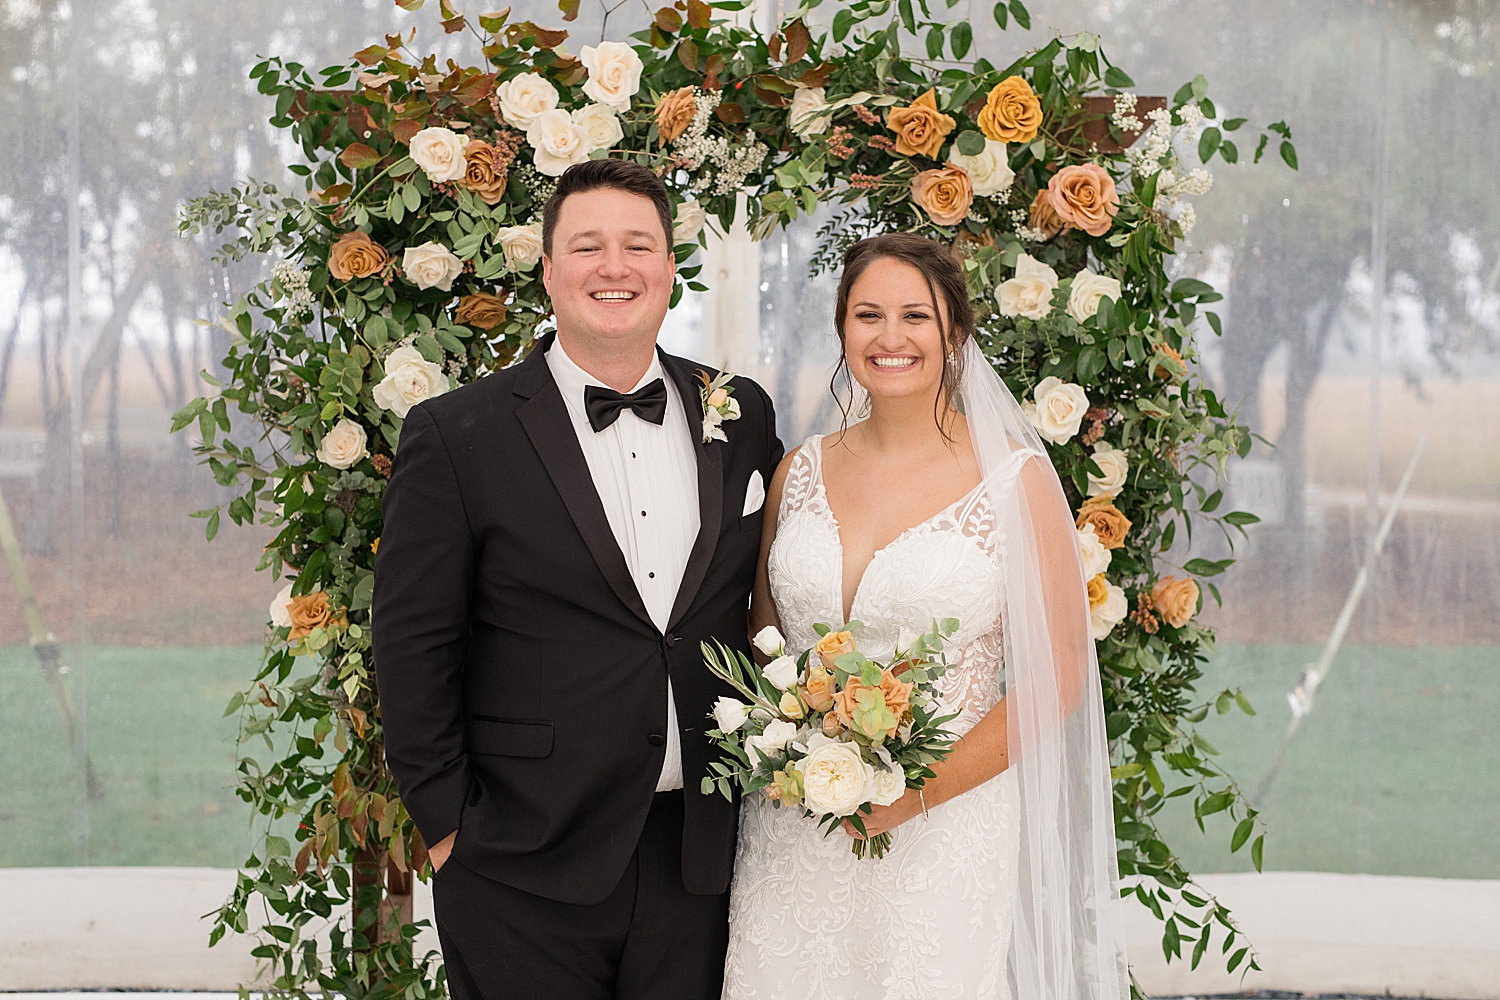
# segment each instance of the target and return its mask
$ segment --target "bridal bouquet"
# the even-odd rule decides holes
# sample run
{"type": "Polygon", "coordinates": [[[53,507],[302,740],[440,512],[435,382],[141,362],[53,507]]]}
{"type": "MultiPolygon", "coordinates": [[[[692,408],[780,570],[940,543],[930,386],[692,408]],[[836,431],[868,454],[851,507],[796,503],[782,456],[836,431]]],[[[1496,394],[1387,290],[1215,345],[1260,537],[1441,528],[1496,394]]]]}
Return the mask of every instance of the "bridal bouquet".
{"type": "MultiPolygon", "coordinates": [[[[955,737],[942,727],[956,716],[938,714],[936,683],[948,668],[942,652],[945,640],[958,629],[958,620],[947,617],[921,637],[902,636],[887,664],[871,659],[857,649],[855,635],[863,625],[854,621],[836,630],[823,623],[813,626],[820,637],[814,646],[793,657],[775,627],[764,628],[752,641],[772,661],[763,668],[720,643],[702,645],[707,667],[749,701],[720,697],[711,715],[719,727],[706,733],[725,754],[702,781],[702,793],[731,796],[734,783],[747,795],[762,791],[775,807],[800,807],[830,833],[846,819],[865,836],[863,817],[876,805],[890,805],[934,775],[929,765],[948,757],[955,737]]],[[[854,855],[883,857],[891,845],[890,833],[853,840],[854,855]]]]}

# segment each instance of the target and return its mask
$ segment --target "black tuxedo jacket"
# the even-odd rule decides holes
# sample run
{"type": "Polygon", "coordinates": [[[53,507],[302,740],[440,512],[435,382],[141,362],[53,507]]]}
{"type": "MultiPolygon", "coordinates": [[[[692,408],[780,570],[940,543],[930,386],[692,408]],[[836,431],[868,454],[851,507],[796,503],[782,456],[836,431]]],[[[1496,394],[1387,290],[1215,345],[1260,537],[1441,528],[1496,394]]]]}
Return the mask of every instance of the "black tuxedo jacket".
{"type": "Polygon", "coordinates": [[[667,414],[690,422],[696,451],[701,525],[664,635],[649,618],[605,515],[565,405],[544,357],[550,336],[522,363],[414,407],[405,420],[384,502],[384,525],[377,556],[372,624],[386,758],[413,820],[429,844],[459,830],[453,856],[478,873],[536,895],[579,905],[602,902],[624,872],[643,828],[664,758],[667,678],[672,681],[681,735],[684,781],[683,883],[692,894],[725,892],[734,857],[738,808],[719,796],[699,793],[712,753],[704,733],[712,703],[728,691],[703,666],[699,642],[715,637],[748,654],[747,607],[759,551],[761,513],[741,514],[752,472],[768,484],[782,455],[771,400],[755,381],[733,380],[742,416],[723,425],[728,441],[702,444],[698,365],[661,352],[661,361],[689,412],[667,414]]]}

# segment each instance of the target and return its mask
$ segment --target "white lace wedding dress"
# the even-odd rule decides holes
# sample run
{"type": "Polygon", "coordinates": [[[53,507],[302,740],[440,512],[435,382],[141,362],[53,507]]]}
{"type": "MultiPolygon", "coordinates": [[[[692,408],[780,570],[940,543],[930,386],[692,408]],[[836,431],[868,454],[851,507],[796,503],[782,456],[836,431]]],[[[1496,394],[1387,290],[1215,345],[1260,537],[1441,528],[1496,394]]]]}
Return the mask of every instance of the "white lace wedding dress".
{"type": "MultiPolygon", "coordinates": [[[[760,795],[745,801],[742,811],[731,904],[724,998],[751,1000],[901,1000],[1006,997],[1020,822],[1014,775],[1008,771],[894,829],[894,846],[883,860],[856,859],[842,830],[827,837],[797,810],[775,808],[760,795]]],[[[995,527],[992,504],[997,491],[1015,487],[1014,474],[982,485],[945,510],[907,531],[875,554],[857,588],[850,617],[866,624],[858,637],[862,651],[879,658],[892,653],[900,628],[921,634],[938,618],[955,617],[961,624],[947,651],[952,668],[942,681],[944,711],[960,713],[949,728],[965,733],[997,703],[1003,692],[1001,628],[1002,579],[996,554],[1005,544],[995,527]]],[[[828,505],[821,475],[821,437],[811,437],[792,462],[778,513],[778,530],[769,555],[769,582],[789,648],[806,648],[815,642],[814,622],[838,625],[843,617],[842,553],[837,522],[828,505]]]]}

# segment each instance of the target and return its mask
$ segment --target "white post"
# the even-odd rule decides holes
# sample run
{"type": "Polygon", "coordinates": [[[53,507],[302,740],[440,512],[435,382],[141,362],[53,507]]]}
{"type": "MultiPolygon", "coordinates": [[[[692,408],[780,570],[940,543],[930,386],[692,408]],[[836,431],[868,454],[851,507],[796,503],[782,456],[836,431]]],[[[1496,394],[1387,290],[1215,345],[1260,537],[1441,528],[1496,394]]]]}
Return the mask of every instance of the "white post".
{"type": "Polygon", "coordinates": [[[754,377],[760,366],[759,286],[760,282],[759,246],[752,240],[744,222],[747,211],[745,195],[738,195],[735,224],[722,238],[710,233],[704,255],[703,277],[710,290],[703,297],[700,359],[718,369],[754,377]]]}

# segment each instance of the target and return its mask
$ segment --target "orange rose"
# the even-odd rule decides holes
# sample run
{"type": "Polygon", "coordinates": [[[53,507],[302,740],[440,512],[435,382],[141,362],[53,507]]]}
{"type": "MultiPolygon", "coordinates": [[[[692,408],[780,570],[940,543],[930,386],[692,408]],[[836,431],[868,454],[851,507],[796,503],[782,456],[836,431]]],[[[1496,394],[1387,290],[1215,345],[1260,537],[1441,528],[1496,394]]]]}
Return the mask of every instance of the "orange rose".
{"type": "Polygon", "coordinates": [[[461,297],[454,317],[460,324],[479,330],[491,330],[505,321],[507,314],[503,299],[495,294],[480,292],[461,297]]]}
{"type": "Polygon", "coordinates": [[[817,664],[808,664],[806,683],[798,686],[802,701],[813,711],[826,712],[833,707],[835,691],[834,675],[831,670],[817,664]]]}
{"type": "Polygon", "coordinates": [[[497,167],[498,151],[488,143],[480,140],[473,140],[464,148],[465,172],[459,184],[477,195],[488,205],[497,205],[502,199],[506,190],[507,172],[503,167],[497,167]]]}
{"type": "Polygon", "coordinates": [[[911,185],[912,198],[938,225],[949,226],[957,225],[965,219],[973,202],[973,187],[968,173],[960,167],[949,167],[921,171],[913,179],[911,185]]]}
{"type": "Polygon", "coordinates": [[[1042,232],[1046,239],[1050,239],[1063,230],[1064,224],[1053,209],[1046,188],[1039,191],[1030,206],[1030,228],[1042,232]]]}
{"type": "Polygon", "coordinates": [[[935,98],[935,90],[931,89],[905,108],[898,108],[890,110],[887,120],[888,128],[896,133],[895,151],[905,156],[922,155],[936,159],[945,138],[957,126],[954,119],[938,110],[935,98]]]}
{"type": "Polygon", "coordinates": [[[1104,576],[1101,572],[1087,582],[1087,592],[1089,607],[1091,611],[1104,603],[1109,595],[1108,584],[1104,576]]]}
{"type": "Polygon", "coordinates": [[[858,707],[858,692],[873,687],[862,683],[858,676],[851,677],[846,687],[834,697],[834,710],[840,723],[845,727],[872,738],[883,733],[886,738],[894,736],[899,724],[910,708],[910,695],[914,685],[899,680],[888,670],[882,673],[881,683],[878,688],[893,721],[891,725],[877,732],[865,732],[855,725],[855,713],[858,707]]]}
{"type": "Polygon", "coordinates": [[[679,137],[693,120],[696,112],[696,103],[692,86],[685,86],[662,96],[655,109],[660,144],[665,145],[679,137]]]}
{"type": "Polygon", "coordinates": [[[320,591],[310,594],[293,597],[286,608],[292,624],[288,639],[294,641],[309,634],[314,628],[346,624],[346,619],[342,612],[335,615],[326,592],[320,591]]]}
{"type": "Polygon", "coordinates": [[[1122,547],[1126,537],[1132,526],[1132,522],[1127,518],[1106,498],[1096,498],[1088,501],[1080,509],[1076,523],[1080,530],[1091,523],[1094,527],[1096,536],[1105,549],[1114,549],[1122,547]]]}
{"type": "Polygon", "coordinates": [[[1019,75],[1006,78],[992,89],[977,119],[980,129],[987,138],[1002,142],[1026,143],[1035,138],[1042,120],[1041,104],[1030,84],[1019,75]]]}
{"type": "Polygon", "coordinates": [[[851,632],[846,631],[828,633],[819,639],[815,645],[814,651],[819,657],[824,665],[831,670],[836,666],[835,662],[839,656],[854,651],[856,647],[851,632]]]}
{"type": "Polygon", "coordinates": [[[1196,611],[1200,596],[1199,588],[1194,580],[1165,577],[1158,581],[1153,588],[1151,595],[1152,605],[1168,623],[1175,628],[1180,628],[1187,624],[1196,611]]]}
{"type": "Polygon", "coordinates": [[[374,274],[384,268],[388,260],[388,255],[382,246],[372,240],[366,233],[357,230],[343,235],[332,246],[328,262],[329,272],[337,280],[345,281],[374,274]]]}
{"type": "Polygon", "coordinates": [[[1065,224],[1082,230],[1095,237],[1103,235],[1110,229],[1113,216],[1118,212],[1119,200],[1114,181],[1106,170],[1096,164],[1066,166],[1053,176],[1046,191],[1053,210],[1065,224]]]}

